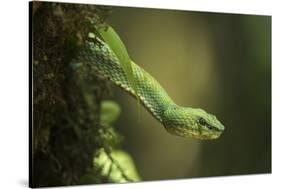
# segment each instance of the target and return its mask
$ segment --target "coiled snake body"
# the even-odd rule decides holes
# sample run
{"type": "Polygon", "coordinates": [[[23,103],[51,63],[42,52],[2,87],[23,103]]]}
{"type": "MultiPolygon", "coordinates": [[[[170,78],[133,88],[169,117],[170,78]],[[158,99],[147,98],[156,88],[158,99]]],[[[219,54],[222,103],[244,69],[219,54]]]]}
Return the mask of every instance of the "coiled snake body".
{"type": "Polygon", "coordinates": [[[173,101],[157,81],[149,74],[137,65],[132,62],[132,69],[135,83],[136,83],[137,92],[135,93],[128,80],[125,72],[121,66],[116,56],[109,46],[97,37],[95,41],[87,41],[82,48],[75,59],[72,62],[72,64],[87,64],[99,74],[107,78],[120,87],[136,97],[137,96],[145,107],[157,120],[163,124],[167,131],[173,134],[184,137],[191,137],[199,139],[214,139],[219,137],[225,128],[214,115],[210,114],[199,108],[183,107],[177,105],[173,101]]]}

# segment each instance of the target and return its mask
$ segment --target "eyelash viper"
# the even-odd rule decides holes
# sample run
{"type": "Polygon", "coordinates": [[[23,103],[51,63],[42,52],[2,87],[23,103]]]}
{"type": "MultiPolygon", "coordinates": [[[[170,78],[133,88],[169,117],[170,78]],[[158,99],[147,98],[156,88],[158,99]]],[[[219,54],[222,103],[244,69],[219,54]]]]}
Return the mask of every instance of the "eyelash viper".
{"type": "Polygon", "coordinates": [[[157,120],[163,124],[165,128],[169,133],[184,137],[190,137],[200,139],[215,139],[219,137],[224,130],[224,127],[220,121],[213,115],[199,108],[183,107],[176,104],[158,82],[148,73],[132,61],[131,63],[133,74],[137,89],[137,93],[135,93],[128,80],[125,72],[122,68],[116,56],[109,46],[97,37],[93,41],[87,40],[76,57],[73,59],[72,64],[85,64],[98,73],[126,91],[135,97],[137,96],[145,107],[157,120]]]}

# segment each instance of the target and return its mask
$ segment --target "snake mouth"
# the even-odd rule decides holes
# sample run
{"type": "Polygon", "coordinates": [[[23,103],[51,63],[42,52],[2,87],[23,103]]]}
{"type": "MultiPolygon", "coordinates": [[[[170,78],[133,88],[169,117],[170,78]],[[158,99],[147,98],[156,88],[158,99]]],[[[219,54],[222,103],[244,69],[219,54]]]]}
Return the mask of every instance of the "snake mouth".
{"type": "MultiPolygon", "coordinates": [[[[215,133],[210,134],[205,138],[208,139],[210,140],[219,138],[221,136],[222,132],[217,132],[215,133]]],[[[204,137],[201,138],[204,139],[204,137]]]]}
{"type": "Polygon", "coordinates": [[[165,127],[168,132],[174,135],[186,138],[192,138],[204,140],[211,140],[219,138],[222,133],[222,131],[216,130],[217,131],[213,130],[212,132],[203,132],[199,130],[195,129],[189,129],[182,127],[179,126],[175,127],[165,127]]]}

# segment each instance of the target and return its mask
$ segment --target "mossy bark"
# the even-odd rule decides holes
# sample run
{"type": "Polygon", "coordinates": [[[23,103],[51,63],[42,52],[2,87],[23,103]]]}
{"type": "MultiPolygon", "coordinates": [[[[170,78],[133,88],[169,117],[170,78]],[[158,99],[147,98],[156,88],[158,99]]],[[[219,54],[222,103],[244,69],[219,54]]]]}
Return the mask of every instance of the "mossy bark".
{"type": "Polygon", "coordinates": [[[97,24],[102,23],[111,10],[107,7],[88,5],[40,2],[33,2],[32,11],[32,31],[33,39],[32,43],[33,49],[32,65],[33,71],[33,113],[32,152],[31,181],[30,185],[33,187],[50,186],[74,185],[79,183],[79,179],[93,167],[92,163],[93,155],[97,149],[105,146],[110,143],[101,133],[102,127],[99,123],[99,107],[103,94],[107,89],[106,82],[102,81],[89,70],[85,67],[79,69],[74,71],[70,68],[69,63],[76,54],[86,38],[89,31],[93,30],[93,24],[89,24],[89,18],[97,24]]]}

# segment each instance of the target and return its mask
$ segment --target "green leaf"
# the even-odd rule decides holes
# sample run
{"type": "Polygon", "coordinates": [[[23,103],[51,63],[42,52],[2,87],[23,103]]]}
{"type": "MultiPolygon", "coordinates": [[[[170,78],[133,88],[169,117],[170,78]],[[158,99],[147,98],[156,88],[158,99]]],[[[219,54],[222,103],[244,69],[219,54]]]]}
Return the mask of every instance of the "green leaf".
{"type": "Polygon", "coordinates": [[[108,177],[112,182],[119,183],[123,183],[131,181],[140,181],[141,179],[137,170],[134,162],[131,156],[126,152],[122,150],[114,150],[109,154],[108,155],[102,147],[95,155],[93,159],[93,164],[98,167],[102,167],[101,171],[101,175],[108,177]],[[129,178],[130,180],[126,179],[129,178]]]}
{"type": "MultiPolygon", "coordinates": [[[[121,66],[125,72],[129,83],[136,94],[137,94],[137,90],[136,83],[134,78],[132,66],[130,57],[129,56],[125,46],[119,36],[112,27],[107,24],[101,24],[103,25],[98,25],[96,29],[102,38],[112,50],[115,54],[117,57],[119,61],[121,66]]],[[[138,110],[140,110],[139,96],[135,95],[137,99],[138,103],[138,110]]]]}
{"type": "Polygon", "coordinates": [[[116,102],[109,100],[103,100],[101,103],[101,109],[100,113],[101,117],[100,118],[100,122],[104,125],[108,125],[112,126],[116,121],[119,117],[121,112],[121,108],[120,107],[116,102]]]}

